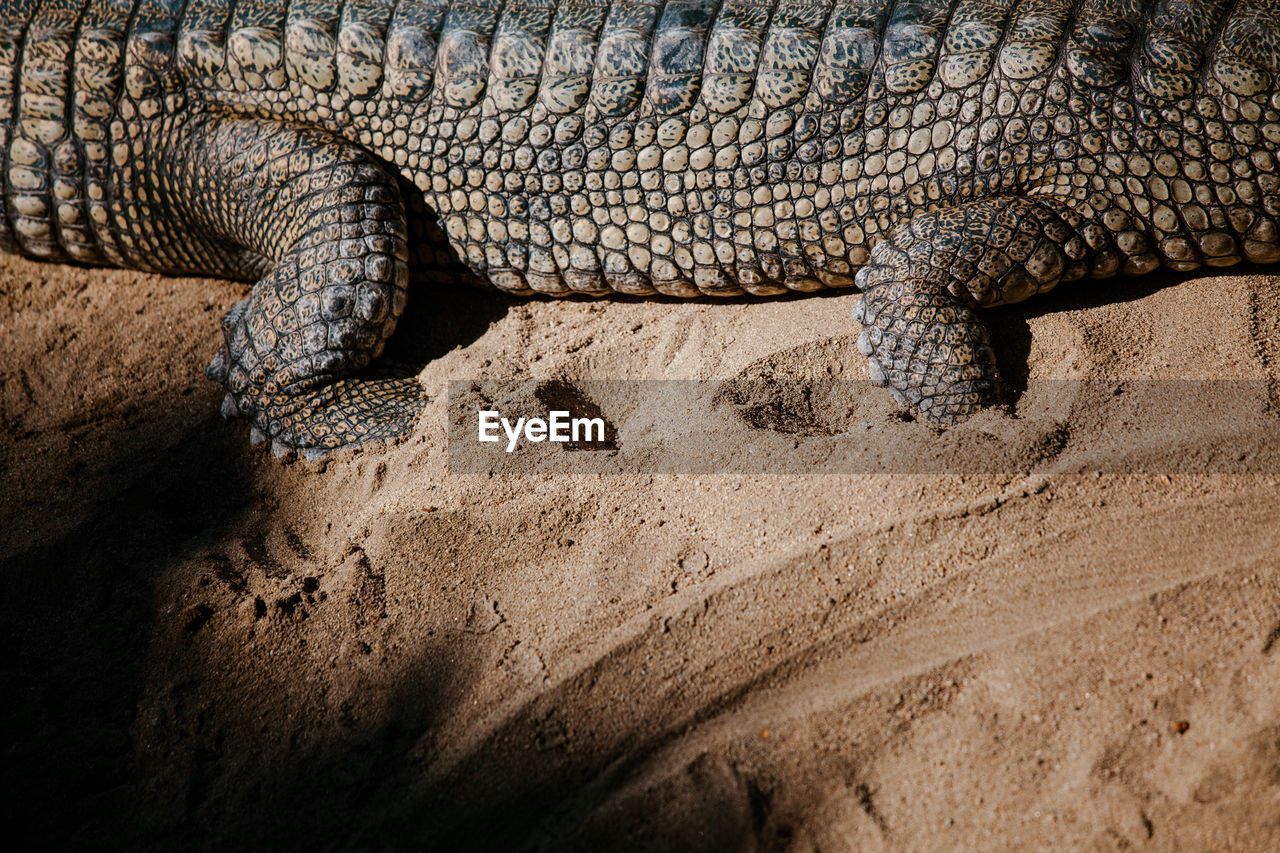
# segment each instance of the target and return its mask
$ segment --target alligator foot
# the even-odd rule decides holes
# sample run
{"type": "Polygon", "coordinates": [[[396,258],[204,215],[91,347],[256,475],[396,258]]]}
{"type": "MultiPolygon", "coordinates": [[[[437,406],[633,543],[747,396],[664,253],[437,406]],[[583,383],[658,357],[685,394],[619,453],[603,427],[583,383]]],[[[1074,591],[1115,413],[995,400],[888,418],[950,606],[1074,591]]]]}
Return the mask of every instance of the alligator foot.
{"type": "Polygon", "coordinates": [[[395,180],[373,158],[354,146],[319,131],[295,129],[261,121],[233,121],[205,117],[185,125],[167,159],[173,186],[196,188],[180,200],[193,231],[213,243],[226,265],[268,270],[245,299],[230,310],[222,322],[224,341],[206,373],[225,387],[224,415],[249,419],[255,439],[270,440],[278,456],[296,448],[311,457],[342,447],[394,439],[408,433],[428,400],[415,379],[367,373],[404,309],[408,276],[405,212],[395,180]]]}
{"type": "MultiPolygon", "coordinates": [[[[254,414],[249,440],[255,445],[271,440],[273,454],[279,458],[295,450],[309,460],[324,459],[337,448],[376,444],[396,440],[409,432],[428,400],[416,380],[410,377],[361,378],[338,379],[316,391],[282,396],[264,403],[254,414]]],[[[223,416],[229,420],[241,416],[234,394],[227,392],[222,405],[223,416]]]]}
{"type": "MultiPolygon", "coordinates": [[[[282,458],[295,449],[305,458],[313,460],[325,458],[334,450],[394,441],[408,434],[429,400],[422,387],[413,376],[393,375],[388,371],[366,370],[359,375],[330,380],[309,390],[296,389],[276,394],[238,395],[229,390],[224,396],[220,411],[225,420],[244,418],[251,422],[250,443],[256,446],[270,439],[274,456],[282,458]]],[[[229,349],[222,345],[205,371],[210,378],[227,386],[228,378],[229,349]]]]}
{"type": "Polygon", "coordinates": [[[970,202],[952,209],[922,214],[903,224],[873,249],[870,263],[860,270],[855,281],[864,294],[854,308],[854,319],[863,326],[858,348],[868,357],[870,379],[888,386],[897,402],[938,426],[958,422],[987,406],[1003,402],[1006,395],[988,333],[977,312],[977,308],[1017,302],[1089,273],[1106,276],[1115,272],[1116,258],[1105,229],[1090,224],[1056,200],[1017,197],[970,202]]]}
{"type": "Polygon", "coordinates": [[[927,421],[941,425],[957,422],[985,407],[1004,401],[1005,393],[987,331],[973,309],[944,294],[923,286],[919,280],[908,280],[890,281],[868,291],[855,307],[853,319],[865,325],[857,346],[868,359],[868,375],[875,384],[888,387],[896,402],[903,408],[916,411],[927,421]]]}

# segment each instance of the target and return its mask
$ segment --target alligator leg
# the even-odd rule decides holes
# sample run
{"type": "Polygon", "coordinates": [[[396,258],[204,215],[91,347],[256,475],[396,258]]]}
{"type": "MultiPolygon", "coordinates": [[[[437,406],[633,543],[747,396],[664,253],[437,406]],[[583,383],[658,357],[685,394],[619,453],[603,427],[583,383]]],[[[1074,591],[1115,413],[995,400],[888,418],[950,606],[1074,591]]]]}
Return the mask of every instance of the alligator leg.
{"type": "Polygon", "coordinates": [[[209,244],[215,272],[244,275],[246,269],[265,273],[246,300],[234,307],[222,322],[225,341],[206,372],[228,390],[223,414],[250,419],[256,440],[269,436],[278,455],[294,447],[313,457],[339,447],[399,437],[410,430],[426,399],[414,378],[354,376],[380,354],[403,309],[408,275],[405,213],[398,187],[381,165],[355,146],[319,131],[293,129],[268,122],[197,117],[171,129],[162,147],[159,185],[190,230],[209,244]]]}
{"type": "Polygon", "coordinates": [[[878,384],[887,385],[900,405],[917,410],[928,422],[951,424],[1003,399],[1005,393],[987,331],[976,309],[1017,302],[1088,273],[1101,277],[1118,272],[1119,258],[1105,229],[1084,219],[1054,198],[1007,197],[978,200],[949,209],[921,214],[900,225],[872,250],[870,262],[859,271],[855,281],[864,294],[854,309],[854,318],[864,326],[858,347],[869,360],[869,376],[878,384]]]}

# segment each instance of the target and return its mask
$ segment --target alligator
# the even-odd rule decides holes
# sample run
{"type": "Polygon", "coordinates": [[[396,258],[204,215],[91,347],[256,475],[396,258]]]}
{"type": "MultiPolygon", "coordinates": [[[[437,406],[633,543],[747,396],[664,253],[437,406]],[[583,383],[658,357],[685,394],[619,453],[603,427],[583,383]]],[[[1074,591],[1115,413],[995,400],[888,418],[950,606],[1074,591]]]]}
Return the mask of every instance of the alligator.
{"type": "Polygon", "coordinates": [[[250,420],[252,439],[310,455],[405,434],[427,401],[417,380],[379,369],[378,359],[406,304],[411,260],[427,281],[456,277],[457,261],[508,294],[773,295],[835,288],[861,292],[853,311],[870,376],[926,421],[948,425],[1006,397],[980,309],[1022,300],[1074,279],[1280,261],[1276,160],[1280,134],[1280,4],[1270,0],[19,0],[0,0],[0,249],[49,260],[256,281],[222,321],[223,342],[206,372],[225,387],[223,415],[250,420]]]}

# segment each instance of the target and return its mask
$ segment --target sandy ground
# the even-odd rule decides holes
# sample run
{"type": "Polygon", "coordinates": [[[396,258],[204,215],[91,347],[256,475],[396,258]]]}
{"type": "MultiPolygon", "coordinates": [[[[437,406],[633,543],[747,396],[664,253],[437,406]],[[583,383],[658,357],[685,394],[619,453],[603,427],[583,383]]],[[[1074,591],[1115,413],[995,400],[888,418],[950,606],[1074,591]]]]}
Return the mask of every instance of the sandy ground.
{"type": "MultiPolygon", "coordinates": [[[[856,382],[844,399],[803,392],[807,382],[860,376],[848,296],[761,302],[523,302],[469,290],[418,291],[395,348],[437,399],[403,445],[320,464],[277,462],[216,414],[221,391],[202,376],[222,313],[245,292],[242,285],[1,260],[0,265],[0,690],[3,694],[3,825],[49,848],[123,843],[135,848],[547,849],[854,850],[903,849],[1280,849],[1280,423],[1280,279],[1255,274],[1079,285],[992,318],[1006,370],[1025,386],[1016,419],[994,412],[941,435],[895,414],[885,393],[856,382]],[[528,462],[498,473],[459,473],[448,464],[449,381],[525,377],[590,388],[589,379],[738,380],[785,376],[760,406],[734,406],[707,392],[705,419],[683,427],[717,459],[693,474],[635,467],[611,474],[544,472],[528,462]],[[779,473],[845,435],[919,450],[914,468],[779,473]],[[1189,411],[1177,391],[1203,379],[1238,381],[1240,412],[1189,411]],[[1015,451],[992,471],[947,463],[948,445],[969,441],[1015,451]],[[1144,381],[1175,415],[1156,431],[1125,383],[1144,381]],[[740,447],[764,456],[744,468],[740,447]]],[[[661,434],[661,398],[628,385],[593,399],[626,436],[661,434]]]]}

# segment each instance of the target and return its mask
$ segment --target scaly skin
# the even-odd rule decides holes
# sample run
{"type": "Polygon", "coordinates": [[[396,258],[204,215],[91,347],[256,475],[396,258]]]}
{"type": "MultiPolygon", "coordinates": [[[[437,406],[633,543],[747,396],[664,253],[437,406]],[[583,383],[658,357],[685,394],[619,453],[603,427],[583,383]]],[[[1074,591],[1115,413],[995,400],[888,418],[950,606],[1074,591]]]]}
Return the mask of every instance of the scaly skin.
{"type": "Polygon", "coordinates": [[[258,280],[250,296],[224,319],[225,343],[208,370],[228,391],[224,412],[244,416],[278,447],[317,451],[405,433],[424,401],[413,380],[364,375],[403,311],[411,248],[427,276],[441,278],[453,253],[494,286],[515,294],[767,295],[856,285],[864,292],[855,310],[872,376],[931,421],[947,424],[1001,398],[1002,386],[977,308],[1019,301],[1073,279],[1280,260],[1276,161],[1280,137],[1280,12],[1273,0],[1076,0],[756,0],[659,2],[378,0],[0,0],[0,248],[41,258],[258,280]],[[416,187],[435,221],[408,223],[398,178],[416,187]],[[410,245],[410,226],[435,227],[439,244],[410,245]]]}

